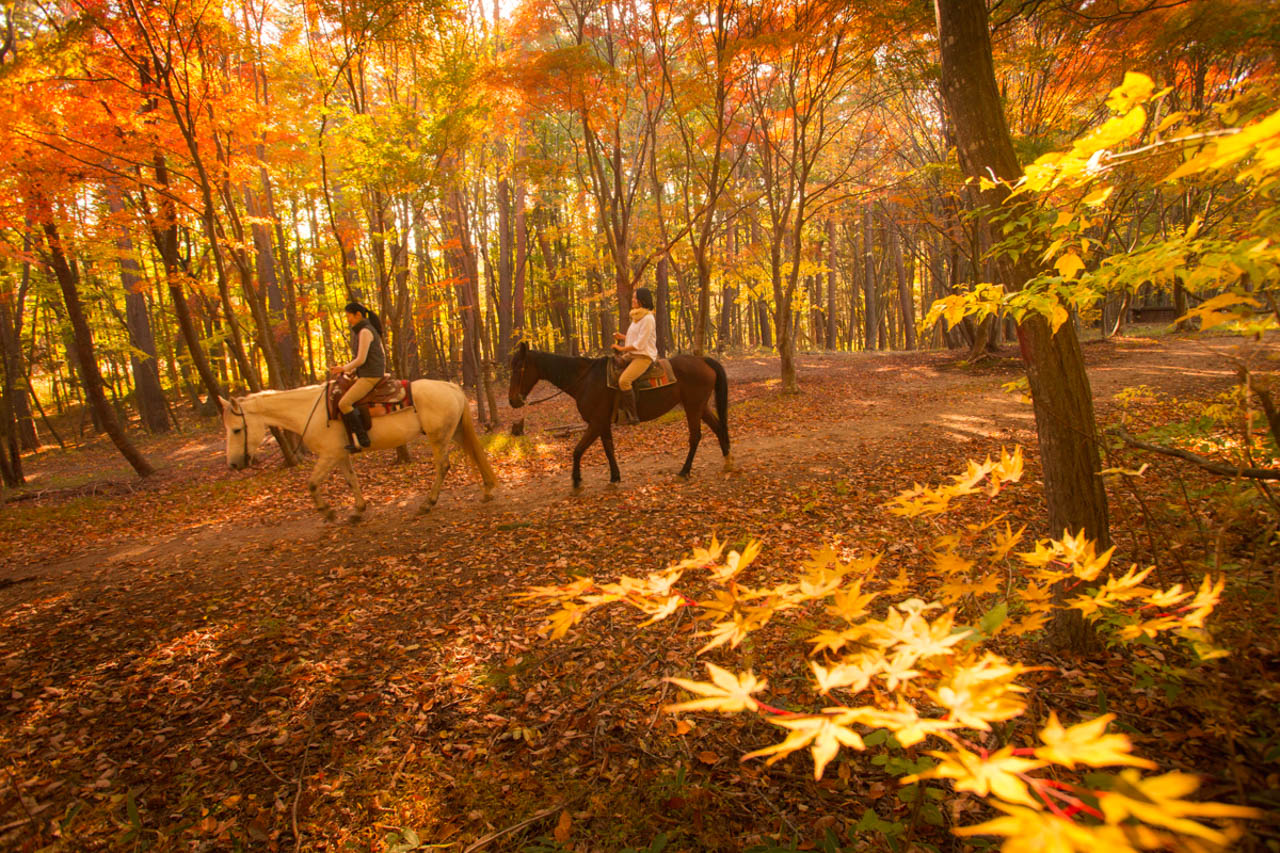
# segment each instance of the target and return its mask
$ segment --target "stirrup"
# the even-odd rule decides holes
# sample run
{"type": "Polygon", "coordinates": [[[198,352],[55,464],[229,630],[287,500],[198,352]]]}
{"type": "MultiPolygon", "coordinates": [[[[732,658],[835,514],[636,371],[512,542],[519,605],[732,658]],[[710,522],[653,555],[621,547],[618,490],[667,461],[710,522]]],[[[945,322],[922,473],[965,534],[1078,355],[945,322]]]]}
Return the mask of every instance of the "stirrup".
{"type": "Polygon", "coordinates": [[[342,422],[348,435],[348,441],[344,448],[348,453],[359,453],[365,447],[369,446],[369,440],[367,434],[361,436],[362,431],[358,412],[354,411],[342,414],[342,422]]]}

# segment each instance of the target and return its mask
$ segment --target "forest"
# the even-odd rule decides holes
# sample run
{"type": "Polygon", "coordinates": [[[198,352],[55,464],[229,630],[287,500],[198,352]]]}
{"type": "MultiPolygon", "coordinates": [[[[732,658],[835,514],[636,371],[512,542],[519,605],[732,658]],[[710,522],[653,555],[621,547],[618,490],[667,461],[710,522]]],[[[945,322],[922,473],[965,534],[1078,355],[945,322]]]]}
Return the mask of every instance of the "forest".
{"type": "Polygon", "coordinates": [[[968,850],[1280,850],[1280,403],[1280,6],[1270,0],[647,0],[12,0],[0,16],[0,567],[0,847],[19,850],[968,850]],[[350,302],[377,314],[388,373],[408,381],[426,438],[332,456],[311,437],[341,430],[314,388],[353,356],[350,302]],[[699,445],[699,411],[636,392],[644,424],[613,428],[584,409],[582,380],[633,323],[636,294],[652,299],[657,352],[715,366],[699,445]],[[462,402],[438,441],[421,387],[462,402]],[[309,401],[296,422],[261,414],[301,394],[309,401]]]}

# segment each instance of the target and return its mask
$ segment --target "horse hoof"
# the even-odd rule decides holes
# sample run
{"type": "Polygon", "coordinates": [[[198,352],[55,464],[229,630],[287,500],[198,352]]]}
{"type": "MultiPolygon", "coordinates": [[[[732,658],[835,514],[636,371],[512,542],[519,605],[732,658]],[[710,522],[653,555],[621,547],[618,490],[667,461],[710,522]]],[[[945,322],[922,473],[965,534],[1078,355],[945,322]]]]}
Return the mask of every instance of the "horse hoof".
{"type": "Polygon", "coordinates": [[[494,498],[493,494],[489,492],[485,492],[482,498],[482,502],[491,502],[494,498]]]}
{"type": "Polygon", "coordinates": [[[683,480],[687,480],[691,477],[690,471],[682,470],[678,472],[676,476],[683,480]]]}
{"type": "Polygon", "coordinates": [[[724,460],[722,471],[726,473],[731,472],[735,470],[735,465],[733,459],[727,455],[724,460]]]}
{"type": "Polygon", "coordinates": [[[348,522],[352,524],[356,524],[362,521],[363,517],[362,513],[356,512],[351,514],[348,518],[348,522]]]}
{"type": "Polygon", "coordinates": [[[433,508],[433,504],[429,502],[425,502],[419,506],[416,514],[420,516],[429,514],[432,508],[433,508]]]}
{"type": "Polygon", "coordinates": [[[336,515],[335,511],[331,509],[323,510],[322,513],[326,522],[331,523],[336,520],[336,515]]]}
{"type": "Polygon", "coordinates": [[[580,485],[576,485],[571,488],[570,495],[575,497],[583,495],[583,487],[580,485]]]}

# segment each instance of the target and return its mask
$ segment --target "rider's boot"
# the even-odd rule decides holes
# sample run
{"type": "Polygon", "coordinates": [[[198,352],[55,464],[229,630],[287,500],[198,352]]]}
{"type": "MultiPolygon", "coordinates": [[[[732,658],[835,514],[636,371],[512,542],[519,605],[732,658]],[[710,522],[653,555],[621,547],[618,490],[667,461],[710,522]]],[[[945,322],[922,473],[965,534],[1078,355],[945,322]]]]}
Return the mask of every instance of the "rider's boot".
{"type": "Polygon", "coordinates": [[[370,440],[358,412],[353,411],[342,413],[342,421],[349,435],[349,440],[344,449],[351,453],[360,452],[362,448],[370,446],[370,440]]]}
{"type": "Polygon", "coordinates": [[[618,408],[624,417],[623,425],[634,425],[639,423],[639,420],[636,407],[636,393],[634,388],[626,391],[619,390],[618,403],[618,408]]]}

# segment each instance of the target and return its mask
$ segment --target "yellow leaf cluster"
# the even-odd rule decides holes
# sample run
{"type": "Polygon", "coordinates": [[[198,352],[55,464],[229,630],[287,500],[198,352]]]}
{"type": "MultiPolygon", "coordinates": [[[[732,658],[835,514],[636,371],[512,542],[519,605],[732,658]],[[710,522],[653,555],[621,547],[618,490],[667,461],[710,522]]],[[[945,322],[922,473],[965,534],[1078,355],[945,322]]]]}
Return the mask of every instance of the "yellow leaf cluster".
{"type": "MultiPolygon", "coordinates": [[[[1176,773],[1143,777],[1155,764],[1134,754],[1127,735],[1107,732],[1111,714],[1064,726],[1052,710],[1035,746],[1002,745],[990,751],[967,740],[964,732],[986,732],[1025,713],[1027,688],[1017,680],[1032,669],[985,648],[996,626],[1014,636],[1040,630],[1057,609],[1072,608],[1109,627],[1119,641],[1173,632],[1207,656],[1222,654],[1210,646],[1204,623],[1219,601],[1225,581],[1206,578],[1193,594],[1178,585],[1162,590],[1145,585],[1153,570],[1131,566],[1122,575],[1109,572],[1114,548],[1102,552],[1082,533],[1037,541],[1031,550],[1017,554],[1023,573],[1005,567],[1024,533],[996,514],[935,538],[931,573],[909,574],[905,563],[892,579],[882,572],[882,553],[845,560],[831,546],[813,552],[790,581],[769,586],[748,586],[746,574],[762,552],[754,540],[738,553],[717,540],[662,571],[603,584],[588,578],[530,589],[522,598],[559,604],[546,625],[553,637],[562,636],[594,608],[624,603],[656,622],[688,606],[706,625],[699,635],[710,638],[699,653],[734,647],[786,610],[805,613],[814,694],[834,704],[801,713],[782,711],[757,698],[769,687],[764,678],[706,663],[707,680],[667,679],[694,697],[665,707],[669,712],[759,713],[787,733],[780,741],[743,755],[775,762],[801,750],[811,753],[814,777],[819,779],[842,749],[864,750],[866,730],[885,729],[903,749],[932,739],[934,766],[901,781],[943,780],[982,799],[1002,813],[991,821],[956,829],[957,835],[1003,835],[1005,850],[1072,851],[1152,849],[1186,839],[1222,846],[1230,834],[1202,820],[1254,817],[1253,810],[1187,800],[1196,780],[1176,773]],[[1103,791],[1086,790],[1063,780],[1063,774],[1082,768],[1124,768],[1103,791]],[[1004,600],[983,617],[981,632],[963,622],[961,615],[977,596],[1001,596],[1004,600]],[[694,603],[679,588],[697,576],[713,586],[694,603]],[[908,589],[919,593],[930,584],[937,588],[930,596],[899,599],[908,589]],[[1074,593],[1063,603],[1054,603],[1054,585],[1074,593]],[[1071,819],[1082,810],[1093,816],[1090,824],[1071,819]],[[1009,609],[1019,610],[1016,620],[1004,621],[1009,609]]],[[[890,512],[906,516],[938,516],[969,495],[995,495],[1024,473],[1021,447],[993,461],[971,462],[945,486],[912,488],[885,505],[890,512]]]]}

